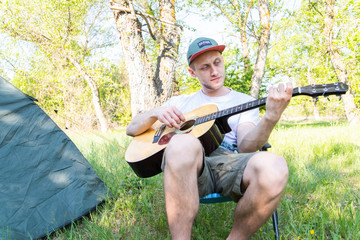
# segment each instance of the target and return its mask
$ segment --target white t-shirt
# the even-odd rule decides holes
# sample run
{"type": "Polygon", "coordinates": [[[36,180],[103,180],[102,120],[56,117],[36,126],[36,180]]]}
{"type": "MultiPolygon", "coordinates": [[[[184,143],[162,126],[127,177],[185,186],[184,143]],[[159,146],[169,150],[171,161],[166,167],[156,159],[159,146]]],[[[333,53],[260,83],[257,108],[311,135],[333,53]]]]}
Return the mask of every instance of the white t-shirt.
{"type": "MultiPolygon", "coordinates": [[[[231,90],[228,94],[218,97],[210,97],[206,95],[200,90],[196,92],[189,95],[181,95],[170,98],[163,106],[174,106],[179,109],[183,113],[187,113],[199,107],[203,106],[207,104],[217,104],[218,110],[222,110],[242,104],[256,99],[246,94],[231,90]]],[[[238,125],[245,122],[251,122],[257,124],[259,120],[259,112],[258,108],[251,110],[240,113],[233,116],[228,119],[228,123],[232,131],[226,134],[224,140],[230,144],[237,144],[237,134],[236,130],[238,125]]]]}

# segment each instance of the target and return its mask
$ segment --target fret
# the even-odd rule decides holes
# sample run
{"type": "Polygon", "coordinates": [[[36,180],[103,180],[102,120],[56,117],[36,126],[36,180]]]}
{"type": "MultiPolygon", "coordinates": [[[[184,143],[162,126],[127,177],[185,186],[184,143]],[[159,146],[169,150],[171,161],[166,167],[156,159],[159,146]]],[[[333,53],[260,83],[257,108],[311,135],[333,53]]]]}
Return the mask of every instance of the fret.
{"type": "Polygon", "coordinates": [[[234,112],[235,112],[235,107],[231,107],[230,110],[230,114],[234,112]]]}
{"type": "Polygon", "coordinates": [[[219,110],[217,113],[217,117],[218,119],[221,114],[221,112],[219,110]]]}
{"type": "Polygon", "coordinates": [[[214,114],[213,112],[211,119],[216,119],[217,117],[217,112],[215,112],[214,114]]]}
{"type": "Polygon", "coordinates": [[[236,106],[236,111],[238,112],[242,110],[243,108],[243,104],[236,106]]]}
{"type": "Polygon", "coordinates": [[[203,123],[202,121],[202,117],[198,117],[197,119],[196,117],[195,124],[196,125],[203,123]]]}
{"type": "Polygon", "coordinates": [[[218,118],[224,116],[223,111],[224,110],[218,112],[218,118]]]}

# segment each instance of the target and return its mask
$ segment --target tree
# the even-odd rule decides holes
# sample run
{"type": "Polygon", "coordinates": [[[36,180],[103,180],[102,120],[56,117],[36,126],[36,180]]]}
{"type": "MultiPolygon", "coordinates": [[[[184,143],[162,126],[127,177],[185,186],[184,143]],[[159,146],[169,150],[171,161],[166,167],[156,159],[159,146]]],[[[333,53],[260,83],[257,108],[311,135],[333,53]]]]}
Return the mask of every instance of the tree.
{"type": "MultiPolygon", "coordinates": [[[[342,57],[339,53],[339,48],[338,50],[333,42],[334,34],[333,30],[335,21],[335,16],[334,12],[335,0],[327,0],[325,8],[324,33],[327,49],[327,54],[329,55],[330,59],[338,80],[349,85],[350,84],[347,69],[342,57]]],[[[356,108],[352,91],[351,85],[348,91],[343,98],[344,103],[345,111],[347,118],[350,123],[356,123],[360,120],[356,113],[356,108]]]]}
{"type": "MultiPolygon", "coordinates": [[[[356,56],[359,46],[358,42],[360,34],[358,27],[360,20],[359,4],[354,1],[340,1],[334,2],[335,10],[332,17],[326,20],[326,7],[327,5],[325,1],[302,1],[302,3],[298,8],[284,11],[284,17],[273,26],[272,37],[272,45],[269,54],[267,77],[275,79],[290,78],[298,85],[319,84],[339,81],[346,82],[337,78],[340,73],[340,69],[335,71],[334,65],[328,50],[332,51],[340,57],[343,63],[342,68],[343,75],[346,71],[348,79],[346,83],[352,88],[348,93],[355,93],[354,97],[356,98],[358,92],[359,60],[356,56]],[[331,49],[328,48],[331,42],[331,49]]],[[[326,102],[327,113],[332,113],[336,112],[346,117],[345,105],[339,105],[336,101],[326,102]]],[[[294,98],[292,102],[304,104],[304,100],[300,98],[294,98]]],[[[359,110],[354,108],[352,112],[356,113],[359,110]]],[[[315,105],[314,111],[315,117],[317,113],[315,105]]],[[[317,104],[320,109],[322,103],[320,102],[317,104]]],[[[344,104],[347,100],[345,94],[344,99],[344,104]]],[[[350,101],[356,104],[356,100],[350,101]]]]}
{"type": "MultiPolygon", "coordinates": [[[[233,1],[227,1],[213,0],[209,1],[203,0],[195,0],[191,3],[202,8],[207,4],[211,7],[218,11],[212,12],[206,12],[207,15],[224,16],[229,22],[233,29],[235,29],[239,34],[242,58],[242,66],[244,70],[240,81],[245,82],[245,85],[250,85],[250,95],[257,99],[259,95],[263,76],[264,76],[268,50],[270,42],[270,34],[271,30],[270,23],[270,17],[271,7],[275,9],[274,4],[271,6],[268,0],[260,0],[256,1],[252,0],[241,1],[237,0],[233,1]],[[252,38],[255,42],[253,51],[256,52],[255,57],[251,55],[250,49],[251,50],[249,38],[252,38]],[[258,11],[259,16],[258,20],[253,20],[250,13],[258,11]],[[247,81],[251,84],[246,84],[247,81]]],[[[242,91],[247,92],[248,88],[242,91]]]]}
{"type": "Polygon", "coordinates": [[[175,0],[160,0],[157,2],[158,6],[153,2],[148,1],[116,0],[112,0],[111,4],[120,38],[121,43],[126,65],[129,75],[131,98],[131,107],[133,115],[146,111],[160,105],[164,102],[171,96],[173,84],[175,77],[175,68],[177,63],[178,53],[178,48],[180,40],[179,27],[176,22],[175,13],[175,0]],[[148,52],[152,46],[155,46],[156,57],[153,60],[148,52]],[[152,43],[147,45],[146,41],[152,43]]]}
{"type": "Polygon", "coordinates": [[[249,50],[248,35],[249,34],[248,29],[254,29],[248,23],[249,14],[254,5],[254,0],[246,1],[241,1],[237,0],[231,1],[224,3],[224,1],[214,1],[216,0],[207,1],[202,0],[194,3],[199,7],[208,4],[216,8],[221,12],[215,15],[223,15],[240,34],[241,54],[244,68],[242,80],[244,82],[250,82],[253,73],[249,50]]]}
{"type": "Polygon", "coordinates": [[[104,9],[100,6],[93,20],[86,24],[86,19],[87,13],[92,6],[96,5],[96,2],[90,0],[72,1],[53,0],[45,1],[34,0],[29,2],[21,2],[3,1],[0,15],[1,19],[0,24],[0,30],[17,39],[33,43],[44,54],[51,60],[54,66],[59,65],[60,66],[70,64],[85,81],[91,90],[92,96],[92,101],[96,114],[102,130],[106,132],[109,128],[109,123],[103,111],[97,83],[88,66],[85,65],[86,58],[90,56],[91,51],[102,46],[98,45],[90,45],[95,20],[104,9]],[[86,39],[81,43],[80,36],[86,39]]]}
{"type": "Polygon", "coordinates": [[[267,57],[268,50],[270,39],[270,15],[269,4],[268,0],[259,0],[259,12],[261,27],[261,33],[258,39],[258,52],[254,68],[254,72],[251,79],[251,86],[250,93],[254,98],[258,98],[259,93],[262,80],[263,76],[264,76],[267,57]]]}

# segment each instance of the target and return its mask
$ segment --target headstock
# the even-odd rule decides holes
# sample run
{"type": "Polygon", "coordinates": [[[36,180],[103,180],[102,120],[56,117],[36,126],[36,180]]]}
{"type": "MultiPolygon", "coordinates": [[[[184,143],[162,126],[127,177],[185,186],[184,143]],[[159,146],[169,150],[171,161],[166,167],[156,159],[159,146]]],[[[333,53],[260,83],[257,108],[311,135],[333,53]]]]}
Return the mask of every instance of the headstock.
{"type": "Polygon", "coordinates": [[[315,85],[315,84],[302,87],[294,88],[293,92],[293,96],[301,95],[305,95],[310,96],[316,98],[320,96],[328,97],[330,95],[336,95],[340,97],[341,97],[341,95],[346,93],[348,89],[348,85],[340,82],[335,82],[337,83],[325,84],[315,85]]]}

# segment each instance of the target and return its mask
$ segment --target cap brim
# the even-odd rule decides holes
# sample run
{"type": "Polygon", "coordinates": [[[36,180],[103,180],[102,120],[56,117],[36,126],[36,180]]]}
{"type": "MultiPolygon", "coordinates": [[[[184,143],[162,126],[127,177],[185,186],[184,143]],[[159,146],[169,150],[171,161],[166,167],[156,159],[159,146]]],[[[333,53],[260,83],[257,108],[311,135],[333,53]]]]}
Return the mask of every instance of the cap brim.
{"type": "Polygon", "coordinates": [[[191,56],[190,61],[189,59],[189,64],[197,57],[202,54],[208,51],[218,51],[222,53],[224,51],[225,47],[225,45],[218,45],[216,46],[210,47],[198,52],[191,56]]]}

